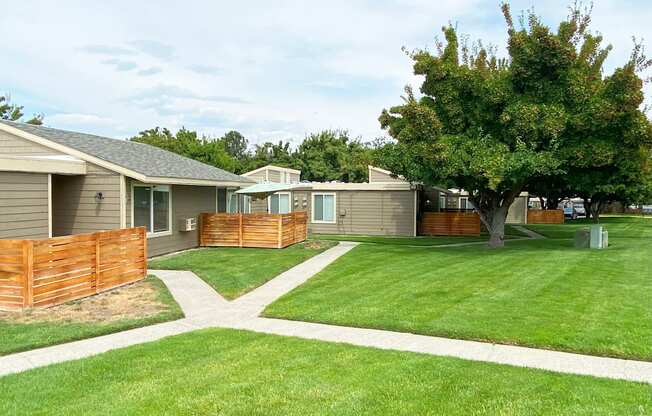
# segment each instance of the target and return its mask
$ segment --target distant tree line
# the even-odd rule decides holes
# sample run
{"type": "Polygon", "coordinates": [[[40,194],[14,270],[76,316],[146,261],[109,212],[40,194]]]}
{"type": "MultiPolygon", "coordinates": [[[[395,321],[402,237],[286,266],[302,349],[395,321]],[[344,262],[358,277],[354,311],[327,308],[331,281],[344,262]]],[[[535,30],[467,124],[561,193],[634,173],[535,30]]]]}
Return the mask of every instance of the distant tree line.
{"type": "Polygon", "coordinates": [[[363,182],[367,180],[367,166],[374,163],[377,149],[383,142],[364,143],[359,139],[352,139],[346,130],[326,130],[308,135],[297,148],[291,147],[290,142],[281,140],[274,142],[269,141],[251,146],[248,140],[238,131],[230,131],[220,137],[199,136],[196,132],[183,128],[175,134],[165,128],[156,127],[142,132],[129,140],[148,144],[239,174],[270,164],[301,170],[303,180],[319,181],[363,182]]]}

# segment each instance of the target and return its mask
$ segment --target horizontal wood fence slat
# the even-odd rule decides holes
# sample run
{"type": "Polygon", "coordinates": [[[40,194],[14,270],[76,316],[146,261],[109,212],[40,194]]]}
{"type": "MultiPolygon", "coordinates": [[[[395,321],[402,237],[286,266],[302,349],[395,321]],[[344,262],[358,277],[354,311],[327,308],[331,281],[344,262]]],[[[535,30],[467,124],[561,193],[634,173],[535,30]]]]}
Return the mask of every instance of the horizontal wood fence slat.
{"type": "Polygon", "coordinates": [[[479,215],[477,213],[457,212],[424,212],[419,225],[419,233],[422,235],[470,235],[479,236],[481,231],[481,224],[479,215]]]}
{"type": "Polygon", "coordinates": [[[527,216],[527,224],[563,224],[565,219],[563,210],[552,210],[528,209],[527,216]]]}
{"type": "Polygon", "coordinates": [[[263,248],[283,248],[307,239],[307,212],[299,211],[286,214],[246,214],[214,213],[203,213],[200,217],[200,246],[240,247],[263,248]]]}
{"type": "Polygon", "coordinates": [[[142,227],[132,228],[37,240],[0,240],[0,308],[47,307],[95,294],[142,279],[147,275],[147,255],[146,230],[142,227]]]}

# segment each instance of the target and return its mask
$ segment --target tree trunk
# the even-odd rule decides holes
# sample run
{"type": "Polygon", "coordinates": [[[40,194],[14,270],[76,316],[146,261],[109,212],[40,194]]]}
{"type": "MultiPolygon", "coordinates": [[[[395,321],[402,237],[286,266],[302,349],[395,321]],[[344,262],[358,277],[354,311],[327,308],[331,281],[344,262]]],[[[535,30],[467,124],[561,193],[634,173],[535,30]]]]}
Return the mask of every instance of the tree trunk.
{"type": "Polygon", "coordinates": [[[603,201],[599,200],[595,200],[594,198],[591,198],[590,207],[591,216],[593,220],[594,223],[598,223],[600,218],[600,212],[602,208],[603,204],[603,201]]]}
{"type": "Polygon", "coordinates": [[[587,220],[591,218],[591,204],[588,199],[589,198],[583,197],[583,204],[585,212],[585,215],[587,220]]]}
{"type": "Polygon", "coordinates": [[[543,197],[539,196],[541,197],[538,197],[540,202],[541,208],[543,210],[547,209],[547,204],[543,197]]]}
{"type": "Polygon", "coordinates": [[[480,217],[481,222],[484,224],[490,236],[488,244],[490,248],[497,248],[504,247],[505,229],[506,220],[509,208],[521,191],[522,185],[513,190],[505,191],[501,193],[496,192],[472,193],[469,197],[480,217]]]}
{"type": "Polygon", "coordinates": [[[508,207],[501,206],[494,209],[479,213],[482,221],[487,229],[490,236],[488,244],[490,248],[497,248],[504,247],[506,216],[507,218],[508,207]]]}

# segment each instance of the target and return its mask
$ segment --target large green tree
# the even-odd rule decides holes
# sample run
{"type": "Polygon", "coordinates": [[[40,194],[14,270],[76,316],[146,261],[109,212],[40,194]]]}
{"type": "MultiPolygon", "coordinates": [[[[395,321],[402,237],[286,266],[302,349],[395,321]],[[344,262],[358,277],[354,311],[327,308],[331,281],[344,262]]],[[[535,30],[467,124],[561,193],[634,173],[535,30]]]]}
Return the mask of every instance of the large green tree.
{"type": "MultiPolygon", "coordinates": [[[[561,22],[556,32],[549,29],[532,13],[525,14],[520,28],[516,29],[508,6],[503,4],[502,9],[507,25],[508,41],[508,59],[497,59],[491,48],[486,48],[479,42],[470,48],[460,40],[453,26],[443,28],[446,44],[438,44],[436,53],[423,50],[412,52],[415,74],[425,77],[418,98],[407,88],[403,104],[382,112],[380,123],[396,141],[383,152],[385,166],[413,181],[427,184],[452,183],[468,191],[472,202],[490,235],[489,246],[498,247],[504,245],[504,227],[508,210],[515,198],[542,178],[569,174],[569,160],[574,159],[589,170],[612,163],[612,149],[604,141],[620,142],[620,148],[639,149],[643,139],[637,136],[641,130],[637,129],[624,138],[624,129],[615,125],[640,118],[640,111],[622,105],[624,100],[612,99],[619,93],[602,91],[602,66],[610,47],[600,47],[601,37],[589,33],[590,16],[574,7],[567,19],[561,22]],[[608,130],[600,130],[594,120],[605,109],[628,114],[620,117],[603,116],[600,127],[608,126],[608,130]]],[[[627,95],[640,93],[640,84],[625,82],[611,83],[613,89],[627,95]]],[[[628,69],[629,62],[612,77],[628,69]]]]}
{"type": "Polygon", "coordinates": [[[346,130],[325,130],[320,132],[308,135],[298,147],[295,156],[296,161],[295,167],[301,170],[304,179],[312,181],[324,181],[363,182],[367,179],[368,173],[367,167],[373,160],[373,149],[359,140],[352,140],[346,130]]]}
{"type": "Polygon", "coordinates": [[[237,165],[237,161],[227,152],[223,141],[204,137],[198,137],[197,133],[183,128],[174,134],[166,128],[155,127],[141,132],[129,140],[148,144],[182,155],[225,170],[234,171],[237,165]]]}
{"type": "Polygon", "coordinates": [[[244,172],[256,169],[268,165],[273,165],[283,167],[294,168],[296,164],[290,142],[285,142],[280,139],[277,143],[271,142],[265,142],[261,144],[256,144],[252,153],[249,157],[244,172]]]}
{"type": "MultiPolygon", "coordinates": [[[[15,121],[21,121],[21,119],[24,115],[23,108],[25,107],[11,103],[10,95],[4,95],[0,97],[0,119],[4,120],[15,121]]],[[[28,124],[41,125],[43,121],[43,114],[38,114],[23,122],[28,124]]]]}

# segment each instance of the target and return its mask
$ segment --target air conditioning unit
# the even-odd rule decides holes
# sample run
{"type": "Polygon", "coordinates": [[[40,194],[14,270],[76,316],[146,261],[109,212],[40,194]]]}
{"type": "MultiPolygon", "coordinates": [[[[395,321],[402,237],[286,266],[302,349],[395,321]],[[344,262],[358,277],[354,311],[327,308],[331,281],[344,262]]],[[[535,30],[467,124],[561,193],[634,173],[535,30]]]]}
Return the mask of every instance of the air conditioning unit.
{"type": "Polygon", "coordinates": [[[193,231],[197,229],[197,219],[195,218],[186,218],[180,220],[179,229],[180,231],[185,232],[193,231]]]}

